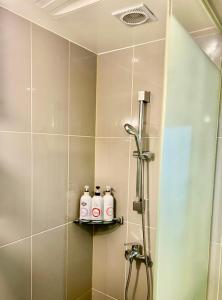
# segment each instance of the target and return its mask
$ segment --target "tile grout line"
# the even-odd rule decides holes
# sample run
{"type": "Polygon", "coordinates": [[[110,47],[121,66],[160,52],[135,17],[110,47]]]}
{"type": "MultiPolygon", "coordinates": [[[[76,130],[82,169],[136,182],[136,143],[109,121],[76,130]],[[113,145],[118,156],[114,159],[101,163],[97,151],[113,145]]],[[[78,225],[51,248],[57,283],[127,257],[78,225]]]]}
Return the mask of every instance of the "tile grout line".
{"type": "MultiPolygon", "coordinates": [[[[64,223],[53,227],[39,232],[37,233],[31,234],[33,235],[27,236],[25,237],[14,241],[1,246],[0,245],[0,249],[10,246],[14,244],[16,244],[25,240],[30,239],[33,237],[38,236],[45,233],[55,230],[62,227],[67,226],[73,223],[73,221],[69,221],[69,222],[64,223]]],[[[125,224],[131,224],[136,226],[140,226],[141,224],[125,221],[125,224]]],[[[146,226],[146,228],[149,228],[153,230],[156,230],[156,227],[150,227],[146,226]]],[[[217,245],[222,246],[222,244],[220,243],[218,243],[212,242],[217,245]]]]}
{"type": "Polygon", "coordinates": [[[94,288],[92,288],[92,291],[94,291],[109,298],[113,300],[119,300],[109,295],[104,293],[101,291],[94,288]]]}
{"type": "Polygon", "coordinates": [[[137,47],[153,43],[155,43],[163,41],[167,38],[164,37],[162,38],[157,39],[142,43],[138,44],[136,44],[129,46],[124,47],[111,50],[98,53],[97,56],[108,54],[115,52],[122,51],[133,48],[134,50],[136,46],[137,47]]]}
{"type": "MultiPolygon", "coordinates": [[[[98,137],[98,136],[94,138],[96,139],[118,139],[127,140],[131,139],[131,137],[123,136],[122,137],[116,136],[109,136],[111,137],[106,136],[102,136],[98,137]]],[[[153,139],[157,139],[157,140],[161,138],[159,136],[155,137],[153,136],[149,136],[151,137],[144,137],[141,139],[146,140],[153,139]]]]}
{"type": "Polygon", "coordinates": [[[91,136],[77,135],[70,134],[67,136],[71,137],[75,137],[86,138],[90,138],[95,139],[95,136],[91,136]]]}
{"type": "Polygon", "coordinates": [[[33,230],[33,138],[32,134],[33,128],[33,37],[32,33],[33,33],[32,23],[30,23],[30,39],[31,49],[30,47],[31,53],[31,82],[30,93],[31,91],[30,98],[31,101],[30,106],[30,120],[31,124],[30,128],[31,132],[30,131],[31,145],[31,215],[30,213],[31,221],[31,237],[30,241],[31,245],[31,269],[30,273],[31,279],[31,300],[32,300],[33,296],[33,240],[32,236],[33,230]]]}
{"type": "Polygon", "coordinates": [[[13,241],[4,245],[0,246],[0,249],[7,248],[5,247],[11,246],[20,242],[22,242],[29,239],[31,240],[31,236],[27,236],[29,237],[25,237],[18,240],[13,241]]]}
{"type": "MultiPolygon", "coordinates": [[[[69,166],[70,160],[69,162],[70,148],[70,135],[69,137],[70,129],[70,86],[70,75],[71,65],[70,66],[71,61],[70,53],[71,46],[69,41],[68,56],[68,144],[67,161],[68,165],[67,174],[67,197],[66,206],[67,222],[69,219],[69,175],[70,177],[69,168],[70,170],[69,166]]],[[[69,249],[68,251],[69,243],[68,239],[69,237],[69,227],[67,224],[66,233],[66,276],[66,288],[65,286],[66,292],[66,300],[68,299],[68,266],[69,262],[68,258],[69,254],[69,249]]]]}
{"type": "Polygon", "coordinates": [[[32,234],[23,238],[13,241],[4,245],[0,246],[0,249],[4,248],[11,245],[16,244],[25,240],[30,239],[32,238],[40,235],[57,229],[65,226],[69,226],[68,225],[73,223],[73,221],[69,221],[69,222],[64,223],[53,227],[42,231],[37,233],[32,234]]]}
{"type": "Polygon", "coordinates": [[[68,225],[73,223],[73,221],[69,221],[71,222],[67,222],[51,228],[47,229],[37,233],[33,234],[32,237],[38,236],[45,233],[55,230],[59,228],[64,227],[68,225]]]}
{"type": "MultiPolygon", "coordinates": [[[[70,134],[52,133],[44,132],[18,131],[8,131],[0,130],[0,135],[1,133],[8,134],[28,134],[32,133],[32,135],[42,135],[55,136],[72,137],[83,138],[100,139],[130,139],[129,137],[125,136],[94,136],[76,135],[70,134]]],[[[151,136],[147,137],[143,137],[143,139],[160,139],[160,137],[158,136],[151,136]]],[[[218,139],[222,139],[222,137],[217,137],[218,139]]]]}
{"type": "MultiPolygon", "coordinates": [[[[127,221],[124,222],[127,224],[138,226],[141,226],[141,224],[133,222],[127,221]]],[[[156,227],[148,226],[146,224],[145,228],[147,229],[156,230],[158,229],[156,227]]]]}
{"type": "MultiPolygon", "coordinates": [[[[2,133],[7,134],[5,133],[12,134],[31,134],[31,131],[10,131],[0,130],[0,135],[2,133]]],[[[31,92],[31,87],[30,89],[30,94],[31,92]]]]}
{"type": "Polygon", "coordinates": [[[56,136],[71,137],[86,138],[90,138],[95,139],[95,136],[91,136],[77,135],[72,135],[57,133],[38,132],[24,131],[6,131],[0,130],[0,135],[1,133],[8,134],[24,134],[41,135],[56,136]]]}

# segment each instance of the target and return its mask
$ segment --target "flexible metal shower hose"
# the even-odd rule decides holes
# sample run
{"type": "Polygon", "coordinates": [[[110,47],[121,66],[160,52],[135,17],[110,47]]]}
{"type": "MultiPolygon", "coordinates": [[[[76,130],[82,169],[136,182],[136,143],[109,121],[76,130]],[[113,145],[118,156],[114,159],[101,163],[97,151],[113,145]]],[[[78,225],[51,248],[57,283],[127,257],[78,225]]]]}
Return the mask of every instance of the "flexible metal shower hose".
{"type": "Polygon", "coordinates": [[[128,274],[126,285],[125,290],[125,300],[129,300],[128,298],[128,294],[131,277],[132,271],[132,262],[130,259],[130,264],[128,274]]]}
{"type": "MultiPolygon", "coordinates": [[[[142,226],[143,244],[144,254],[147,259],[147,246],[146,241],[145,224],[145,210],[144,193],[144,163],[145,162],[141,161],[141,179],[143,184],[142,185],[142,192],[141,190],[142,202],[143,207],[142,210],[142,226]]],[[[146,258],[145,265],[146,269],[147,285],[147,300],[152,300],[151,290],[152,290],[151,284],[151,280],[149,272],[149,268],[148,261],[146,258]]]]}

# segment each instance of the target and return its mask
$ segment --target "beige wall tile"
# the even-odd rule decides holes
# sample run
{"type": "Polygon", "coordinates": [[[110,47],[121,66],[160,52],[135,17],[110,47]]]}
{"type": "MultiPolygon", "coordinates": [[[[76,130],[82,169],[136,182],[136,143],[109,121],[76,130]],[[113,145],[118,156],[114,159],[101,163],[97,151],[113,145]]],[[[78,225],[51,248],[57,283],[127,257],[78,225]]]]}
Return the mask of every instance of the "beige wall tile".
{"type": "Polygon", "coordinates": [[[66,296],[66,247],[67,229],[65,225],[61,227],[57,228],[35,236],[33,238],[33,246],[32,265],[33,273],[32,280],[33,300],[65,300],[66,296]]]}
{"type": "Polygon", "coordinates": [[[48,31],[35,25],[32,25],[32,35],[33,65],[33,131],[37,132],[60,133],[67,134],[68,128],[68,64],[69,60],[68,56],[69,50],[69,45],[67,41],[48,31]]]}
{"type": "Polygon", "coordinates": [[[89,185],[91,191],[93,191],[94,183],[94,175],[95,153],[95,138],[74,137],[70,137],[69,165],[69,182],[68,211],[69,219],[70,221],[79,216],[79,202],[80,198],[83,193],[83,189],[85,185],[89,185]]]}
{"type": "MultiPolygon", "coordinates": [[[[146,201],[146,224],[152,227],[156,227],[157,219],[157,209],[158,191],[159,163],[159,154],[160,142],[159,138],[151,138],[147,139],[144,139],[144,150],[148,150],[154,154],[154,159],[144,164],[144,187],[145,191],[144,196],[146,200],[149,199],[149,201],[146,201]]],[[[135,211],[133,211],[133,201],[136,200],[136,180],[137,160],[131,156],[130,173],[130,191],[128,209],[128,220],[134,223],[141,224],[142,221],[141,214],[139,214],[135,211]]],[[[135,149],[135,143],[133,139],[131,142],[131,154],[135,149]]]]}
{"type": "Polygon", "coordinates": [[[31,300],[31,276],[30,272],[31,268],[31,244],[30,239],[27,239],[11,245],[9,245],[0,249],[0,286],[1,296],[0,296],[2,300],[31,300]]]}
{"type": "Polygon", "coordinates": [[[30,179],[31,173],[31,141],[30,134],[4,133],[0,133],[0,188],[1,192],[0,211],[1,216],[0,221],[0,246],[22,238],[29,236],[31,232],[31,183],[30,179]]]}
{"type": "Polygon", "coordinates": [[[44,230],[63,224],[67,221],[67,200],[68,178],[68,137],[64,136],[54,135],[34,134],[33,137],[33,233],[37,233],[44,230]]]}
{"type": "Polygon", "coordinates": [[[220,300],[217,298],[218,292],[219,272],[220,264],[221,246],[218,244],[213,243],[211,244],[210,255],[211,258],[210,261],[209,277],[208,282],[208,300],[220,300]]]}
{"type": "MultiPolygon", "coordinates": [[[[144,299],[146,299],[147,295],[147,284],[146,269],[144,264],[143,263],[141,264],[134,262],[133,265],[131,280],[129,290],[129,299],[139,300],[144,299]]],[[[142,245],[143,244],[143,240],[142,229],[141,225],[129,224],[128,225],[128,231],[127,242],[136,242],[142,245]]],[[[154,263],[155,253],[156,231],[157,230],[152,229],[148,229],[147,227],[145,228],[146,232],[147,251],[151,254],[151,258],[154,263]]],[[[151,282],[153,282],[153,267],[150,271],[150,278],[151,282]]],[[[128,277],[128,272],[129,264],[127,264],[127,275],[128,277]]]]}
{"type": "Polygon", "coordinates": [[[159,41],[157,42],[149,43],[141,46],[135,47],[134,54],[134,65],[133,88],[133,123],[136,124],[138,123],[139,110],[138,97],[138,91],[143,90],[151,91],[151,102],[148,104],[146,104],[146,108],[145,129],[144,136],[151,136],[151,137],[160,135],[162,105],[163,99],[163,91],[164,69],[165,41],[159,41]]]}
{"type": "MultiPolygon", "coordinates": [[[[143,243],[142,228],[142,226],[140,225],[135,224],[131,223],[128,223],[128,227],[127,242],[137,242],[141,244],[143,243]]],[[[152,256],[152,261],[154,261],[155,255],[156,237],[156,229],[145,227],[146,229],[146,234],[147,250],[152,256]]]]}
{"type": "Polygon", "coordinates": [[[96,135],[105,137],[106,136],[116,137],[117,136],[126,136],[123,126],[125,122],[129,122],[131,118],[131,100],[132,78],[132,66],[133,48],[114,52],[98,56],[97,73],[97,101],[96,124],[96,135]]]}
{"type": "Polygon", "coordinates": [[[116,213],[117,217],[122,216],[126,217],[127,212],[128,190],[128,182],[129,160],[129,139],[101,138],[96,138],[96,158],[95,163],[96,167],[95,172],[95,184],[101,186],[103,191],[107,185],[111,186],[114,190],[114,196],[116,200],[116,213]]]}
{"type": "Polygon", "coordinates": [[[93,239],[92,230],[91,226],[81,226],[74,224],[69,224],[68,229],[68,291],[68,300],[78,299],[89,299],[89,295],[85,295],[85,298],[79,297],[85,294],[91,288],[92,284],[92,259],[93,239]]]}
{"type": "Polygon", "coordinates": [[[76,45],[71,43],[70,46],[70,94],[69,117],[69,126],[70,134],[76,135],[91,136],[95,136],[95,123],[96,101],[96,78],[97,58],[95,54],[84,49],[76,45]]]}
{"type": "Polygon", "coordinates": [[[30,74],[31,66],[31,44],[30,23],[27,21],[17,16],[2,8],[0,8],[0,64],[1,68],[0,77],[0,130],[25,131],[30,131],[30,127],[31,125],[30,120],[31,94],[30,96],[31,78],[30,74]]]}
{"type": "Polygon", "coordinates": [[[111,226],[110,228],[106,227],[94,228],[93,249],[93,288],[120,300],[123,300],[124,296],[125,272],[124,245],[126,238],[126,223],[125,225],[114,227],[111,226]]]}

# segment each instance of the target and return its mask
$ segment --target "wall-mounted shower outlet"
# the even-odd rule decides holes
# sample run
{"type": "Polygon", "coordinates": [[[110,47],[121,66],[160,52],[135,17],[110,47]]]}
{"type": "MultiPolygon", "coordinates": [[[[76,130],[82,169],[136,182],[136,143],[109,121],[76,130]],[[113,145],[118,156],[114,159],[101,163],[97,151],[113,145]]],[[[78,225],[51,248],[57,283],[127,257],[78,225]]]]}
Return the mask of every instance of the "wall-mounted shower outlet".
{"type": "Polygon", "coordinates": [[[151,96],[151,92],[149,91],[150,92],[146,91],[139,91],[138,94],[138,101],[143,101],[147,103],[150,103],[151,96]]]}

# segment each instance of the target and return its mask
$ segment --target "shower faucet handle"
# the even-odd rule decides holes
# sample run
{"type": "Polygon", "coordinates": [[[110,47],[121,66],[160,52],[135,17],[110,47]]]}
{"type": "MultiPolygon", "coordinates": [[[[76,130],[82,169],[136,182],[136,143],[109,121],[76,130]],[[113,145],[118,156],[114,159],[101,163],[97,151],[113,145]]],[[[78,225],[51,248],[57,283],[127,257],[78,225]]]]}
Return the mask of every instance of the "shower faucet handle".
{"type": "Polygon", "coordinates": [[[131,250],[129,251],[133,251],[139,254],[143,253],[142,252],[142,249],[143,247],[141,243],[137,242],[127,242],[129,243],[124,243],[125,246],[130,246],[131,250]]]}
{"type": "Polygon", "coordinates": [[[126,260],[130,261],[131,263],[133,260],[137,260],[140,261],[145,262],[145,257],[142,253],[143,251],[143,247],[140,243],[136,242],[132,242],[128,243],[125,243],[126,246],[131,246],[131,247],[125,250],[125,256],[126,260]]]}

